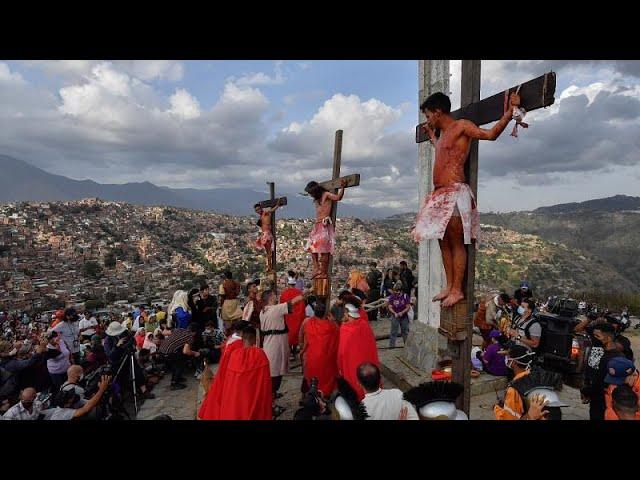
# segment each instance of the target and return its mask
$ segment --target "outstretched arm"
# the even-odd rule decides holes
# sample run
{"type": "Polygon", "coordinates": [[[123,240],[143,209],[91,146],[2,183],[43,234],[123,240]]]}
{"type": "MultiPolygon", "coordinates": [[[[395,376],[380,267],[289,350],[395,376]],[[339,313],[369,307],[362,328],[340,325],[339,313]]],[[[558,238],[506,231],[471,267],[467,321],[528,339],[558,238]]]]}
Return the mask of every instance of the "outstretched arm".
{"type": "Polygon", "coordinates": [[[504,130],[512,118],[513,111],[513,107],[520,105],[520,96],[512,92],[510,98],[508,107],[499,121],[490,129],[483,129],[477,126],[472,122],[468,120],[461,120],[464,130],[464,134],[473,139],[495,141],[504,130]]]}
{"type": "Polygon", "coordinates": [[[346,186],[346,181],[342,179],[341,185],[342,185],[337,195],[330,192],[325,192],[324,195],[323,201],[327,199],[329,199],[333,201],[339,201],[343,198],[346,186]]]}

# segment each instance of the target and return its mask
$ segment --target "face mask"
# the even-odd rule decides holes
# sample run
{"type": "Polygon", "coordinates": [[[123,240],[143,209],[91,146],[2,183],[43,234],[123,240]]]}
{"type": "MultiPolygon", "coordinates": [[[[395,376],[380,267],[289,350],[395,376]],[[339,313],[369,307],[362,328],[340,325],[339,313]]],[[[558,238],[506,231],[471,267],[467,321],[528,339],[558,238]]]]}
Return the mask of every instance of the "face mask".
{"type": "Polygon", "coordinates": [[[525,311],[524,307],[520,306],[519,306],[517,310],[517,312],[519,315],[523,315],[525,311]]]}
{"type": "Polygon", "coordinates": [[[21,402],[24,408],[27,409],[31,409],[33,405],[33,402],[21,402]]]}
{"type": "Polygon", "coordinates": [[[510,369],[512,369],[512,364],[511,360],[507,357],[505,357],[505,366],[510,369]]]}

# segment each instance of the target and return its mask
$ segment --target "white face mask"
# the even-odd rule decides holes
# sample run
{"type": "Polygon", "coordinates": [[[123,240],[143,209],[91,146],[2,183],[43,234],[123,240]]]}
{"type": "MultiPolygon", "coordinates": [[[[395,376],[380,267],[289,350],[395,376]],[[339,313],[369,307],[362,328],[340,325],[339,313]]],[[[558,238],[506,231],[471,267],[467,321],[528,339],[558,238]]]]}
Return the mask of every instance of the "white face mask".
{"type": "Polygon", "coordinates": [[[523,315],[525,312],[525,308],[521,306],[519,306],[517,310],[517,311],[519,315],[523,315]]]}

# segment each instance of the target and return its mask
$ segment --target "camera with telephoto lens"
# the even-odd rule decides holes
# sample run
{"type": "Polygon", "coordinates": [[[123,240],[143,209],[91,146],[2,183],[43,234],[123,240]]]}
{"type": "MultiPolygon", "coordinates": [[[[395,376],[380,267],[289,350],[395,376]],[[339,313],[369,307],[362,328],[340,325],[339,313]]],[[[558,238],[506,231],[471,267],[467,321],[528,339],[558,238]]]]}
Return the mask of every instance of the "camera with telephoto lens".
{"type": "Polygon", "coordinates": [[[126,329],[122,334],[119,335],[116,344],[122,342],[120,346],[126,353],[132,354],[136,352],[136,345],[133,333],[126,329]]]}
{"type": "Polygon", "coordinates": [[[313,377],[310,383],[310,387],[303,400],[298,403],[302,407],[301,411],[304,411],[305,416],[309,418],[324,415],[326,407],[321,397],[318,387],[318,377],[313,377]]]}
{"type": "Polygon", "coordinates": [[[113,372],[112,368],[109,364],[105,364],[92,372],[84,376],[83,380],[79,383],[81,387],[85,389],[85,397],[89,397],[98,391],[100,381],[103,375],[112,376],[113,372]]]}

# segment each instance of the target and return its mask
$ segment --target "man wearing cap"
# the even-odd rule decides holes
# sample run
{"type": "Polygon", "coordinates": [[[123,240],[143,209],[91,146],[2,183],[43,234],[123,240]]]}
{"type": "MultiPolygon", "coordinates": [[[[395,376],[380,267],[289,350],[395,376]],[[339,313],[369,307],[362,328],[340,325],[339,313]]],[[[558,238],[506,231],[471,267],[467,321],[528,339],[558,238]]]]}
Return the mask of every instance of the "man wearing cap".
{"type": "Polygon", "coordinates": [[[614,391],[622,385],[628,385],[636,395],[640,394],[640,373],[636,368],[632,360],[622,357],[615,357],[610,360],[607,365],[607,374],[604,381],[608,385],[605,391],[605,402],[606,406],[605,415],[605,420],[619,420],[618,415],[614,412],[612,397],[614,391]]]}
{"type": "Polygon", "coordinates": [[[339,375],[344,378],[355,391],[360,402],[364,397],[365,393],[357,378],[357,368],[362,364],[367,362],[379,366],[380,364],[375,336],[368,321],[362,316],[360,308],[361,302],[354,296],[346,296],[345,301],[344,315],[340,329],[337,358],[339,375]]]}
{"type": "Polygon", "coordinates": [[[78,315],[74,308],[67,308],[64,313],[64,317],[61,322],[54,327],[53,331],[57,332],[65,343],[72,356],[73,362],[78,364],[80,361],[80,351],[78,315]]]}
{"type": "Polygon", "coordinates": [[[405,346],[408,337],[409,329],[409,321],[408,312],[411,307],[410,296],[403,291],[403,284],[399,280],[394,286],[391,294],[388,299],[388,308],[391,314],[391,327],[389,348],[395,348],[396,339],[400,329],[403,340],[403,346],[405,346]]]}
{"type": "MultiPolygon", "coordinates": [[[[300,328],[305,318],[305,306],[304,302],[299,302],[293,305],[293,311],[284,316],[285,322],[289,331],[288,336],[289,347],[293,358],[296,358],[298,344],[298,340],[300,328]]],[[[287,281],[288,287],[280,294],[280,304],[285,303],[295,298],[303,295],[303,292],[295,287],[296,281],[294,276],[289,276],[287,281]]]]}
{"type": "Polygon", "coordinates": [[[514,297],[519,305],[524,299],[533,297],[533,292],[530,287],[529,283],[526,281],[521,281],[519,289],[515,290],[514,297]]]}

